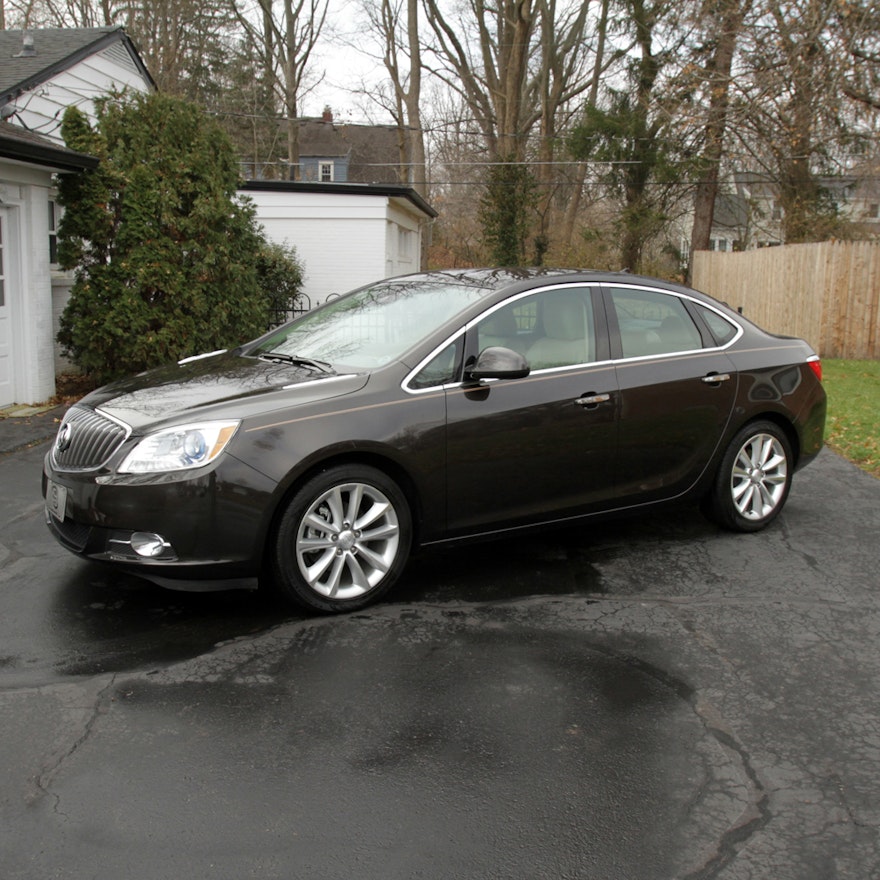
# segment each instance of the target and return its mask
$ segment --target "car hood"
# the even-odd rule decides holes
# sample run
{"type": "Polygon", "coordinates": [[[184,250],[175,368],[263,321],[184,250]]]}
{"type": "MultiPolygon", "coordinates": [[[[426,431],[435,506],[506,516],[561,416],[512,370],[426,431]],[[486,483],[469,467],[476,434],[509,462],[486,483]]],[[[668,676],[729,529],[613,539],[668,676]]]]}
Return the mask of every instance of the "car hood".
{"type": "Polygon", "coordinates": [[[369,378],[367,373],[337,375],[318,373],[309,368],[262,361],[256,358],[223,353],[159,368],[107,385],[91,393],[81,402],[131,426],[135,432],[161,424],[211,418],[244,418],[282,408],[348,394],[364,386],[369,378]]]}

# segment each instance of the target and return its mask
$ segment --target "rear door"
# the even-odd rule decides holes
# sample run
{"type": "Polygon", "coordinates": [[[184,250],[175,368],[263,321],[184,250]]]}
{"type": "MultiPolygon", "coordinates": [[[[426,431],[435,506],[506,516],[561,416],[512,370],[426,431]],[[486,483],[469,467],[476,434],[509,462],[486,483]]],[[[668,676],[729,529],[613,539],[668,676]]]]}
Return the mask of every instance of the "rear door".
{"type": "Polygon", "coordinates": [[[620,400],[616,493],[621,503],[673,498],[690,488],[703,472],[714,453],[730,417],[736,395],[738,376],[730,359],[692,315],[696,307],[688,298],[671,292],[633,285],[604,286],[620,400]]]}

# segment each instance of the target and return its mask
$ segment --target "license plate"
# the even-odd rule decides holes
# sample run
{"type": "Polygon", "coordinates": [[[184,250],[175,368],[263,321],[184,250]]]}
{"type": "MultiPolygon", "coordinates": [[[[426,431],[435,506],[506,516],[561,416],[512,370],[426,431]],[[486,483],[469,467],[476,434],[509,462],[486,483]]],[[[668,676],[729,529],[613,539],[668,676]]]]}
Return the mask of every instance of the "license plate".
{"type": "Polygon", "coordinates": [[[68,489],[49,480],[47,487],[46,500],[47,508],[51,515],[60,521],[64,520],[66,511],[67,495],[68,489]]]}

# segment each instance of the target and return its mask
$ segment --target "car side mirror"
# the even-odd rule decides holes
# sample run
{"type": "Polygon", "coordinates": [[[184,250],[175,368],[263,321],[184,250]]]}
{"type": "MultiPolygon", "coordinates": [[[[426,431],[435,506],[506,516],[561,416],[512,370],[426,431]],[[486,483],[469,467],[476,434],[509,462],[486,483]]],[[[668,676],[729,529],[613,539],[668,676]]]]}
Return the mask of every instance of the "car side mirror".
{"type": "Polygon", "coordinates": [[[484,349],[472,364],[467,365],[465,369],[465,379],[475,381],[487,379],[515,379],[527,377],[530,372],[530,365],[523,355],[508,348],[497,346],[491,346],[484,349]]]}

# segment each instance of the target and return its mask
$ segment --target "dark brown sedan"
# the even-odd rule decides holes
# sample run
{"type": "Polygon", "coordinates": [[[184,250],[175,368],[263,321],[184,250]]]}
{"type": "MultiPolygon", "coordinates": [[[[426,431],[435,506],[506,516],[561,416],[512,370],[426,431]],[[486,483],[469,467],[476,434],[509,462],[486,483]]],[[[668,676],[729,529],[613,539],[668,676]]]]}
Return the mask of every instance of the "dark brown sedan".
{"type": "Polygon", "coordinates": [[[294,600],[319,611],[358,609],[384,595],[400,574],[413,547],[501,534],[691,500],[726,528],[747,532],[763,528],[782,511],[795,470],[814,459],[822,445],[826,406],[819,359],[805,341],[768,334],[714,299],[689,289],[627,274],[542,270],[472,270],[428,273],[387,280],[346,295],[238,349],[192,358],[97,390],[70,409],[45,460],[44,484],[49,528],[65,547],[87,558],[114,563],[167,586],[191,590],[256,585],[260,576],[294,600]]]}

